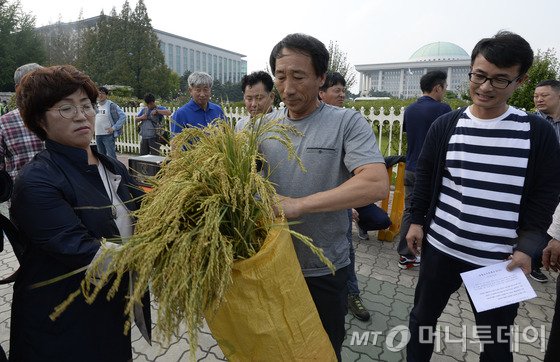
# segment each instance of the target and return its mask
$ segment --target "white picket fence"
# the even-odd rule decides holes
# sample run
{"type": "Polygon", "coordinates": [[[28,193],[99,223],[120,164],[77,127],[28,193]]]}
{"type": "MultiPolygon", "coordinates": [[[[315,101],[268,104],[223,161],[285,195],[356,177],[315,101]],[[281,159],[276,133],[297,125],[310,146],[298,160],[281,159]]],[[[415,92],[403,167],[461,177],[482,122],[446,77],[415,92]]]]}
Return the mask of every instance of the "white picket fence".
{"type": "MultiPolygon", "coordinates": [[[[367,110],[362,106],[359,111],[371,125],[377,137],[379,148],[384,156],[395,155],[400,155],[403,151],[403,131],[401,126],[403,119],[404,108],[401,108],[397,114],[396,110],[392,107],[387,111],[382,107],[376,111],[373,107],[367,110]]],[[[123,109],[127,117],[123,133],[116,141],[117,152],[129,154],[139,154],[140,148],[140,138],[136,130],[134,119],[141,109],[140,107],[125,107],[123,109]]],[[[244,107],[225,107],[224,112],[227,118],[236,121],[248,115],[244,107]]],[[[171,121],[170,117],[165,117],[169,127],[171,121]]],[[[174,112],[176,108],[169,109],[174,112]]]]}

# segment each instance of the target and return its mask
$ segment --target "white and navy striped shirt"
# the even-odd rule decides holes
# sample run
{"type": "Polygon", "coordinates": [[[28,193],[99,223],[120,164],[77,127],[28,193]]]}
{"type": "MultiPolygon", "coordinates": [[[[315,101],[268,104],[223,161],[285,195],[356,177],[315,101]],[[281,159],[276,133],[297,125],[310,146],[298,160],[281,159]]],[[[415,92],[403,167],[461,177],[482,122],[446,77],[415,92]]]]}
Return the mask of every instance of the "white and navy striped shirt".
{"type": "Polygon", "coordinates": [[[519,210],[530,149],[530,122],[525,112],[510,107],[503,115],[495,119],[483,120],[476,118],[468,108],[458,121],[454,132],[449,141],[441,190],[434,217],[426,241],[443,252],[476,265],[486,266],[504,260],[513,253],[514,240],[517,236],[516,230],[518,226],[519,210]]]}

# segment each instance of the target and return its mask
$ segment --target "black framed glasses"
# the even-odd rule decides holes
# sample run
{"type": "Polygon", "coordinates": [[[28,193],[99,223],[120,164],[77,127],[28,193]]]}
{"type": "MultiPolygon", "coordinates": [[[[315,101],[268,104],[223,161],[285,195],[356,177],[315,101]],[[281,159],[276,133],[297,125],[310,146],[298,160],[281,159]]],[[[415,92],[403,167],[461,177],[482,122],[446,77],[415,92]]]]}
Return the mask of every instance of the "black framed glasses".
{"type": "Polygon", "coordinates": [[[511,84],[519,79],[521,75],[518,76],[512,80],[509,80],[505,78],[490,78],[478,73],[472,72],[468,73],[469,79],[472,83],[479,84],[483,84],[487,81],[489,81],[491,85],[495,88],[500,89],[505,89],[511,84]]]}
{"type": "Polygon", "coordinates": [[[91,104],[85,104],[81,106],[77,106],[70,104],[66,104],[56,108],[51,108],[47,110],[57,110],[62,117],[66,119],[73,119],[78,113],[79,109],[84,115],[88,117],[92,117],[96,115],[97,111],[96,107],[90,103],[91,104]]]}

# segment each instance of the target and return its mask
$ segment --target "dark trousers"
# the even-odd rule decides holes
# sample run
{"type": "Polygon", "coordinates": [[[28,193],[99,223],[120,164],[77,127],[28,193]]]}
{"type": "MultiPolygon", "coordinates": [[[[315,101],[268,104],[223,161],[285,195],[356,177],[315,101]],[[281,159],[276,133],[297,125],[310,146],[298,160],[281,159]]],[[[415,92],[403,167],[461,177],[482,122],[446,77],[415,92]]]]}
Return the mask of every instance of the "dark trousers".
{"type": "Polygon", "coordinates": [[[315,304],[323,326],[330,340],[339,362],[341,359],[341,348],[346,334],[345,325],[345,317],[347,313],[347,295],[348,266],[347,266],[336,271],[335,275],[330,274],[318,277],[306,277],[305,279],[311,295],[315,304]]]}
{"type": "Polygon", "coordinates": [[[350,264],[348,267],[348,283],[347,281],[348,293],[350,295],[359,295],[360,293],[358,285],[357,277],[355,269],[355,250],[353,245],[352,234],[352,210],[348,208],[349,226],[347,233],[347,237],[349,244],[349,252],[350,264]]]}
{"type": "Polygon", "coordinates": [[[557,285],[555,311],[552,323],[546,352],[544,362],[555,362],[560,360],[560,299],[559,301],[560,293],[560,275],[557,279],[557,285]]]}
{"type": "Polygon", "coordinates": [[[142,137],[140,145],[140,155],[160,155],[160,148],[161,144],[158,142],[158,138],[156,137],[146,139],[142,137]]]}
{"type": "Polygon", "coordinates": [[[405,207],[402,218],[399,238],[399,242],[397,250],[398,254],[407,258],[412,259],[415,257],[408,248],[406,239],[406,235],[410,226],[410,211],[412,196],[415,180],[415,172],[409,171],[405,171],[405,178],[404,182],[405,190],[405,207]]]}
{"type": "MultiPolygon", "coordinates": [[[[411,338],[407,346],[407,361],[430,361],[433,352],[434,344],[430,342],[429,334],[434,332],[438,319],[446,306],[450,296],[459,289],[462,283],[460,273],[478,268],[477,267],[444,254],[425,241],[422,250],[422,262],[414,299],[414,306],[409,317],[409,326],[411,338]]],[[[513,361],[513,355],[510,349],[510,329],[514,322],[519,304],[515,304],[478,313],[470,302],[479,331],[479,337],[484,347],[480,354],[480,361],[497,361],[504,362],[513,361]]],[[[473,327],[467,325],[467,329],[473,327]]]]}
{"type": "Polygon", "coordinates": [[[531,267],[532,270],[536,270],[542,268],[543,265],[542,264],[543,251],[542,250],[538,250],[532,258],[532,262],[531,267]]]}

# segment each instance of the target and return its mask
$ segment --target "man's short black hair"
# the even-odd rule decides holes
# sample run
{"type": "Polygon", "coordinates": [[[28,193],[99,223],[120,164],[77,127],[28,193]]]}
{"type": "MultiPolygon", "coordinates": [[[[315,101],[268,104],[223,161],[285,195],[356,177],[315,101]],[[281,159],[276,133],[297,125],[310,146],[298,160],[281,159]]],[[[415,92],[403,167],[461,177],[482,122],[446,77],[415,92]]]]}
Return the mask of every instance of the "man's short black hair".
{"type": "Polygon", "coordinates": [[[500,68],[507,68],[520,65],[519,75],[525,75],[533,63],[533,58],[534,54],[529,44],[524,38],[517,34],[506,31],[500,31],[491,38],[485,38],[479,41],[475,46],[471,55],[471,66],[473,65],[476,58],[480,53],[486,60],[500,68]]]}
{"type": "Polygon", "coordinates": [[[316,75],[321,76],[327,72],[329,59],[329,52],[321,41],[309,35],[298,33],[288,35],[275,45],[271,52],[269,60],[272,73],[275,74],[276,64],[276,60],[282,56],[282,50],[285,48],[310,56],[316,75]]]}
{"type": "Polygon", "coordinates": [[[428,72],[421,77],[420,82],[420,88],[423,93],[429,93],[438,85],[444,85],[446,81],[447,77],[446,73],[440,70],[437,70],[428,72]]]}
{"type": "Polygon", "coordinates": [[[144,95],[144,100],[146,103],[146,104],[150,103],[155,102],[155,96],[153,94],[149,93],[148,93],[144,95]]]}
{"type": "Polygon", "coordinates": [[[98,91],[101,92],[106,93],[104,94],[109,95],[110,91],[104,86],[100,86],[102,87],[99,87],[98,91]]]}
{"type": "Polygon", "coordinates": [[[241,83],[242,92],[245,92],[247,86],[252,87],[260,82],[262,82],[265,87],[266,91],[270,93],[272,91],[274,83],[271,75],[264,71],[257,71],[250,74],[243,76],[241,83]]]}
{"type": "Polygon", "coordinates": [[[535,87],[535,88],[545,86],[549,86],[555,90],[555,91],[560,92],[560,81],[559,81],[555,79],[547,79],[549,80],[544,80],[538,83],[535,87]]]}
{"type": "Polygon", "coordinates": [[[324,84],[320,87],[320,91],[325,91],[329,88],[339,84],[346,88],[346,82],[344,78],[341,73],[337,72],[327,72],[326,74],[326,78],[324,84]]]}

